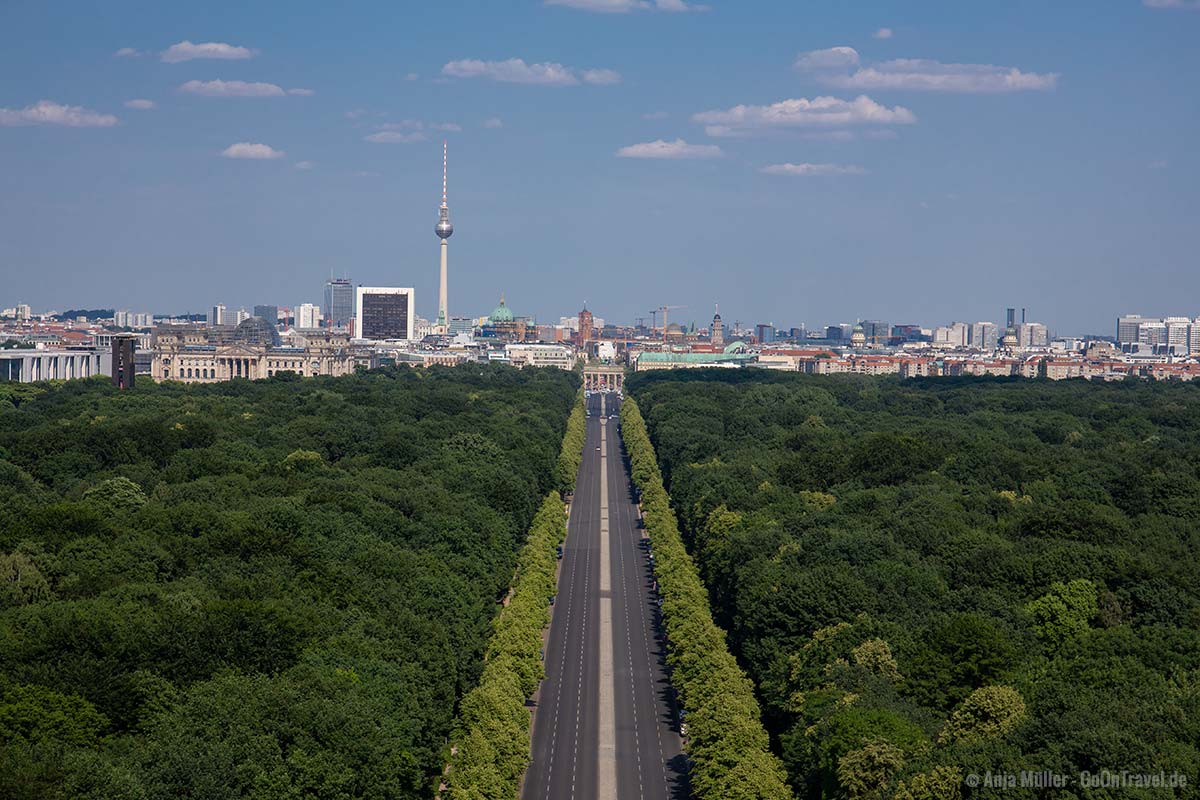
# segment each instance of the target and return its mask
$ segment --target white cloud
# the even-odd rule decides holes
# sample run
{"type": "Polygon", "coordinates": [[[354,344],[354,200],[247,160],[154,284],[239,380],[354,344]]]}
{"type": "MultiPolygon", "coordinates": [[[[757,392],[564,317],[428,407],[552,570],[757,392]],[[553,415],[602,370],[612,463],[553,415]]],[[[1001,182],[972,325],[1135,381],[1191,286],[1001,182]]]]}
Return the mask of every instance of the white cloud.
{"type": "Polygon", "coordinates": [[[364,137],[364,141],[375,143],[384,143],[388,144],[405,143],[411,143],[425,140],[427,137],[425,133],[420,131],[415,131],[411,133],[403,133],[391,130],[384,130],[368,135],[364,137]]]}
{"type": "Polygon", "coordinates": [[[122,47],[116,51],[113,55],[118,58],[136,57],[142,55],[141,52],[134,48],[126,47],[122,47]]]}
{"type": "Polygon", "coordinates": [[[1150,8],[1163,9],[1179,9],[1200,10],[1200,0],[1143,0],[1143,5],[1150,8]]]}
{"type": "Polygon", "coordinates": [[[503,127],[503,121],[497,117],[493,117],[485,120],[483,123],[483,127],[489,129],[498,129],[503,127]]]}
{"type": "Polygon", "coordinates": [[[41,100],[36,103],[21,109],[0,108],[0,126],[16,126],[57,125],[69,127],[110,127],[118,124],[118,118],[113,115],[94,111],[78,106],[67,106],[47,100],[41,100]]]}
{"type": "Polygon", "coordinates": [[[314,90],[306,88],[293,88],[287,90],[287,95],[300,96],[312,96],[315,94],[314,90]]]}
{"type": "Polygon", "coordinates": [[[450,61],[442,69],[442,75],[461,78],[485,78],[499,82],[551,86],[566,86],[577,85],[581,81],[595,85],[610,85],[620,82],[621,74],[609,69],[587,69],[579,71],[555,62],[534,63],[530,64],[518,58],[501,61],[485,61],[473,59],[450,61]]]}
{"type": "Polygon", "coordinates": [[[579,80],[571,69],[560,64],[551,62],[528,64],[522,59],[515,58],[502,61],[486,61],[471,59],[452,61],[447,63],[442,70],[443,74],[451,77],[468,78],[485,78],[500,82],[552,86],[565,86],[578,84],[579,80]]]}
{"type": "Polygon", "coordinates": [[[152,101],[147,99],[133,99],[125,101],[124,106],[131,109],[140,110],[148,110],[154,108],[156,104],[152,101]]]}
{"type": "Polygon", "coordinates": [[[301,161],[295,163],[294,168],[298,170],[307,171],[313,169],[314,163],[310,161],[301,161]]]}
{"type": "Polygon", "coordinates": [[[843,165],[828,163],[782,163],[765,166],[760,170],[764,173],[778,175],[796,176],[801,177],[847,175],[864,175],[868,172],[862,167],[854,165],[843,165]]]}
{"type": "Polygon", "coordinates": [[[240,142],[229,146],[220,154],[224,157],[234,159],[268,160],[281,158],[286,154],[282,151],[277,150],[265,144],[257,143],[240,142]]]}
{"type": "Polygon", "coordinates": [[[894,32],[890,27],[881,27],[872,34],[872,38],[880,40],[892,39],[894,32]]]}
{"type": "Polygon", "coordinates": [[[861,67],[858,52],[848,46],[800,53],[794,65],[797,70],[812,73],[823,84],[839,88],[857,90],[905,90],[974,93],[998,93],[1031,90],[1049,90],[1055,88],[1059,74],[1024,72],[1017,68],[982,64],[947,64],[929,59],[897,59],[861,67]]]}
{"type": "Polygon", "coordinates": [[[689,144],[680,138],[670,142],[659,139],[655,141],[635,144],[620,148],[615,155],[624,158],[657,159],[705,159],[723,156],[721,149],[715,145],[703,145],[689,144]]]}
{"type": "Polygon", "coordinates": [[[784,100],[770,105],[739,105],[726,110],[713,110],[692,115],[693,120],[706,126],[706,132],[712,136],[744,136],[772,129],[841,127],[855,125],[891,125],[916,123],[916,117],[909,109],[899,106],[889,108],[864,95],[851,100],[823,96],[810,99],[804,98],[784,100]]]}
{"type": "Polygon", "coordinates": [[[833,70],[858,66],[860,62],[859,54],[854,48],[845,46],[829,48],[805,52],[799,55],[793,65],[795,69],[806,71],[833,70]]]}
{"type": "Polygon", "coordinates": [[[161,53],[161,60],[170,63],[176,63],[196,59],[240,60],[250,58],[256,53],[248,48],[218,42],[196,43],[185,40],[171,46],[161,53]]]}
{"type": "Polygon", "coordinates": [[[200,95],[216,97],[265,97],[282,96],[286,94],[282,88],[274,84],[261,82],[247,82],[238,80],[228,81],[217,80],[209,81],[190,80],[179,87],[179,91],[200,95]]]}
{"type": "Polygon", "coordinates": [[[618,72],[608,69],[590,69],[583,71],[582,78],[585,82],[594,85],[612,85],[621,82],[621,76],[618,72]]]}

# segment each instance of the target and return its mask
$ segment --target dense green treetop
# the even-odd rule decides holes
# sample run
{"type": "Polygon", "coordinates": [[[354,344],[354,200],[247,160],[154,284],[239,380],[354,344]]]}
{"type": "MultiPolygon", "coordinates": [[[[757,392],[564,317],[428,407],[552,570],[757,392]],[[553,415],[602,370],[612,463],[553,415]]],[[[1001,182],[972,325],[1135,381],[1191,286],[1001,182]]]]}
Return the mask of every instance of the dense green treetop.
{"type": "MultiPolygon", "coordinates": [[[[645,416],[679,520],[732,650],[753,679],[771,738],[797,791],[806,797],[974,797],[962,779],[969,773],[1027,770],[1177,772],[1188,776],[1192,794],[1142,793],[1139,797],[1196,796],[1200,774],[1200,386],[1134,381],[1111,384],[983,379],[909,380],[784,375],[753,371],[689,370],[636,376],[628,383],[645,416]]],[[[1036,791],[1017,789],[1004,797],[1036,797],[1036,791]]]]}
{"type": "Polygon", "coordinates": [[[545,494],[558,487],[559,446],[580,381],[572,372],[471,365],[423,370],[389,369],[334,379],[245,381],[199,386],[147,383],[121,393],[102,381],[75,381],[56,386],[0,387],[0,765],[0,798],[399,798],[431,796],[458,701],[478,681],[498,605],[517,566],[517,553],[545,494]]]}

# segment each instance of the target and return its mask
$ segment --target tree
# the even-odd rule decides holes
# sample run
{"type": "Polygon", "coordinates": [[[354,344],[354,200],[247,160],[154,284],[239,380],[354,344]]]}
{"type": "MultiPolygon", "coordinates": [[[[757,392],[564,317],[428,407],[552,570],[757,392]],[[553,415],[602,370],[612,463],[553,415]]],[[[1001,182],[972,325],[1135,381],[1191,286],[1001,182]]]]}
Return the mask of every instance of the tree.
{"type": "Polygon", "coordinates": [[[1009,734],[1026,719],[1027,711],[1025,703],[1019,692],[1011,687],[996,685],[975,690],[954,710],[939,735],[939,742],[974,742],[1003,737],[1009,734]]]}
{"type": "Polygon", "coordinates": [[[1077,579],[1065,584],[1057,581],[1051,585],[1051,591],[1026,606],[1026,612],[1032,617],[1037,634],[1050,648],[1059,649],[1065,642],[1086,632],[1089,628],[1089,622],[1098,612],[1098,594],[1095,584],[1085,579],[1077,579]]]}

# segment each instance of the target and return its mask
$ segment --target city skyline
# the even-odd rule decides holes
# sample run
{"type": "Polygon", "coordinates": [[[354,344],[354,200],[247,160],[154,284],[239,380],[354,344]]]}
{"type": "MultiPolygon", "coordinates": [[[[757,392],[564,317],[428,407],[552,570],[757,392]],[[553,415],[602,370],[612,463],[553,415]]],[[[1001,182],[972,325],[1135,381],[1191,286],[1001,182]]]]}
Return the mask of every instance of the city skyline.
{"type": "Polygon", "coordinates": [[[161,8],[74,13],[65,23],[30,3],[7,10],[0,69],[0,264],[4,264],[6,304],[26,302],[38,308],[105,307],[200,312],[217,303],[316,303],[330,269],[361,285],[414,286],[420,316],[436,320],[437,259],[427,235],[438,144],[447,137],[456,148],[456,215],[470,226],[456,241],[453,314],[486,313],[503,291],[518,312],[552,320],[588,301],[606,317],[631,323],[661,304],[688,306],[676,318],[706,324],[717,301],[728,320],[814,326],[871,317],[928,325],[991,320],[1007,305],[1023,305],[1058,334],[1108,334],[1120,314],[1189,315],[1200,288],[1190,210],[1197,206],[1196,107],[1188,102],[1200,13],[1159,3],[1113,2],[1104,16],[1030,4],[993,8],[873,3],[797,13],[784,3],[766,3],[752,16],[720,1],[683,13],[578,0],[507,7],[365,8],[352,15],[326,10],[282,25],[269,10],[161,8]],[[423,35],[436,24],[455,30],[447,42],[423,35]],[[591,13],[601,5],[630,13],[591,13]]]}

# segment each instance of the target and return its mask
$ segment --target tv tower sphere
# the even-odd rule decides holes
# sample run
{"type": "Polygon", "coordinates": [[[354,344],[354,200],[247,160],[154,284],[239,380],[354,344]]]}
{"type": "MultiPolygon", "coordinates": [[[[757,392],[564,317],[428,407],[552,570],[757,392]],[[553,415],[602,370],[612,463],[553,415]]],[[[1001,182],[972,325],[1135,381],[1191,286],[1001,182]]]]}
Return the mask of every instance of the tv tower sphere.
{"type": "Polygon", "coordinates": [[[452,234],[454,229],[448,218],[448,209],[443,207],[440,212],[440,218],[435,228],[437,236],[443,239],[448,239],[452,234]]]}

